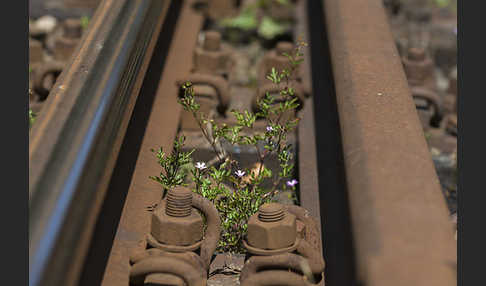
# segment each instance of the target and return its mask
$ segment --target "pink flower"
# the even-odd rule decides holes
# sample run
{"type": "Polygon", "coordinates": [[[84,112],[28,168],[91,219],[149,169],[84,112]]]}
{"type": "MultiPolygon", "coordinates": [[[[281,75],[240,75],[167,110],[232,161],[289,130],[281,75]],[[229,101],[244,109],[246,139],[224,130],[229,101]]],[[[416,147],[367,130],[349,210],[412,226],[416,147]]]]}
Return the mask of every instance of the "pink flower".
{"type": "Polygon", "coordinates": [[[298,181],[294,179],[290,180],[292,181],[288,181],[286,182],[287,186],[292,187],[296,185],[297,183],[298,185],[298,181]]]}

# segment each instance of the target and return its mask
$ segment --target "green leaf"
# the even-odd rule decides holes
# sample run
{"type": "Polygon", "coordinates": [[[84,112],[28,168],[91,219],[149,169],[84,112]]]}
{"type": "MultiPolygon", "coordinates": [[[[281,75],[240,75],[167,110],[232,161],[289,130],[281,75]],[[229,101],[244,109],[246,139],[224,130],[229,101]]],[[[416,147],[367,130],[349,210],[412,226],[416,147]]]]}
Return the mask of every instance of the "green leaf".
{"type": "Polygon", "coordinates": [[[239,14],[239,15],[233,18],[231,18],[223,19],[220,23],[221,26],[224,27],[236,28],[247,31],[252,30],[257,28],[257,26],[256,9],[253,9],[249,7],[245,9],[239,14]]]}
{"type": "Polygon", "coordinates": [[[274,38],[279,35],[283,34],[286,30],[288,26],[288,25],[281,23],[278,22],[267,16],[264,16],[261,21],[261,23],[259,27],[258,28],[258,34],[264,38],[268,40],[270,40],[274,38]]]}

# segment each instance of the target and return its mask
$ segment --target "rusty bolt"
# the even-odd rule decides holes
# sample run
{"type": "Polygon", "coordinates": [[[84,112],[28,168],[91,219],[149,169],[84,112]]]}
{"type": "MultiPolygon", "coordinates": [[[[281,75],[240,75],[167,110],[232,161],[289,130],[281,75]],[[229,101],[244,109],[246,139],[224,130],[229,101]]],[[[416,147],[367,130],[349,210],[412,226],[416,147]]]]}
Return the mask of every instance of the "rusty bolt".
{"type": "Polygon", "coordinates": [[[434,66],[432,61],[430,57],[426,53],[424,49],[414,48],[409,48],[406,56],[402,58],[405,73],[406,73],[410,85],[415,86],[425,84],[425,82],[432,83],[434,86],[433,78],[434,74],[433,73],[434,66]]]}
{"type": "Polygon", "coordinates": [[[72,39],[77,39],[81,38],[82,34],[82,27],[80,19],[66,19],[63,26],[63,33],[64,37],[72,39]]]}
{"type": "Polygon", "coordinates": [[[296,217],[284,210],[282,204],[272,203],[267,203],[260,206],[258,213],[251,216],[248,222],[248,233],[247,238],[249,245],[257,248],[275,250],[285,248],[291,246],[295,243],[297,237],[296,222],[296,217]]]}
{"type": "Polygon", "coordinates": [[[227,74],[230,67],[231,62],[230,55],[230,51],[227,46],[222,45],[221,40],[221,34],[216,31],[207,31],[205,33],[204,40],[201,46],[197,46],[194,51],[193,58],[194,64],[194,68],[193,72],[216,75],[222,75],[227,74]]]}
{"type": "Polygon", "coordinates": [[[215,31],[207,31],[205,34],[204,44],[203,46],[205,51],[216,51],[220,50],[221,39],[221,35],[219,32],[215,31]]]}
{"type": "Polygon", "coordinates": [[[182,187],[177,187],[168,191],[166,200],[163,201],[160,207],[155,210],[152,216],[152,221],[151,232],[152,236],[160,242],[168,245],[185,246],[191,245],[201,240],[203,235],[203,220],[200,214],[192,206],[192,193],[189,189],[182,187]]]}
{"type": "Polygon", "coordinates": [[[431,20],[432,12],[430,8],[426,6],[421,5],[417,7],[412,7],[408,9],[406,9],[405,14],[407,20],[416,22],[425,23],[429,22],[431,20]]]}
{"type": "MultiPolygon", "coordinates": [[[[284,53],[291,54],[294,46],[291,42],[282,41],[278,42],[275,48],[267,53],[265,55],[263,59],[259,68],[259,73],[258,77],[261,84],[267,83],[266,77],[269,72],[274,68],[278,71],[282,71],[284,69],[288,69],[290,66],[289,61],[287,57],[282,54],[284,53]]],[[[294,79],[299,77],[299,71],[294,75],[294,79]]]]}
{"type": "Polygon", "coordinates": [[[410,48],[408,51],[408,58],[413,61],[424,61],[426,58],[425,50],[424,49],[416,48],[410,48]]]}
{"type": "Polygon", "coordinates": [[[261,207],[260,208],[258,214],[258,219],[262,222],[272,222],[281,221],[284,217],[284,212],[282,206],[278,204],[274,203],[268,203],[270,204],[265,204],[261,207]]]}

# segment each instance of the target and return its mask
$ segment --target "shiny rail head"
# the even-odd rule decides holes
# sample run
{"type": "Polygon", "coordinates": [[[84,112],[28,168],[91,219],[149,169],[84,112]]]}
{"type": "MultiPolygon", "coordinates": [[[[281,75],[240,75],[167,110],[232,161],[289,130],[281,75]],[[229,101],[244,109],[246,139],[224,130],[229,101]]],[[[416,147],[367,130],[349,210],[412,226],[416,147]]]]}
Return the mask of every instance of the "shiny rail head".
{"type": "Polygon", "coordinates": [[[118,150],[138,93],[140,79],[144,76],[153,47],[170,1],[149,0],[137,1],[120,0],[116,1],[102,1],[91,21],[90,27],[60,76],[30,133],[29,152],[29,286],[52,285],[73,285],[77,280],[88,245],[89,238],[96,222],[95,216],[99,211],[118,150]]]}

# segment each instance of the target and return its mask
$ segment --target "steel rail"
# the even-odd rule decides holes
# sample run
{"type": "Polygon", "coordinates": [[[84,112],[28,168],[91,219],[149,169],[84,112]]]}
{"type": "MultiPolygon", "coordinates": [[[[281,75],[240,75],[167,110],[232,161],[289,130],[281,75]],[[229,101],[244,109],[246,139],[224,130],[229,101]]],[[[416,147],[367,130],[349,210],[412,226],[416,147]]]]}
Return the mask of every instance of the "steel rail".
{"type": "MultiPolygon", "coordinates": [[[[151,150],[161,147],[165,150],[171,150],[173,146],[173,140],[177,133],[182,108],[177,102],[180,87],[175,83],[189,74],[192,66],[192,54],[197,42],[197,37],[204,23],[204,15],[193,8],[196,0],[185,0],[180,5],[172,37],[160,76],[160,80],[154,89],[154,97],[144,130],[137,136],[143,136],[137,150],[130,149],[130,152],[138,152],[131,175],[130,179],[126,186],[120,187],[122,191],[126,191],[126,198],[119,219],[116,231],[100,284],[104,286],[128,285],[130,268],[128,261],[133,251],[138,249],[146,234],[150,233],[151,217],[151,212],[146,211],[147,207],[159,202],[163,191],[160,185],[147,177],[160,173],[160,166],[151,150]]],[[[113,180],[120,180],[116,176],[113,180]]],[[[128,133],[127,136],[134,136],[128,133]]]]}
{"type": "Polygon", "coordinates": [[[366,1],[362,0],[324,0],[323,6],[330,51],[342,140],[352,230],[356,259],[356,274],[359,285],[456,285],[456,248],[453,238],[453,228],[448,219],[448,212],[439,184],[407,82],[381,0],[366,1]]]}
{"type": "Polygon", "coordinates": [[[29,157],[29,285],[72,285],[76,284],[94,226],[118,152],[146,70],[170,2],[158,0],[105,0],[100,3],[91,22],[90,27],[70,62],[69,66],[61,75],[45,104],[44,108],[30,134],[29,157]]]}

